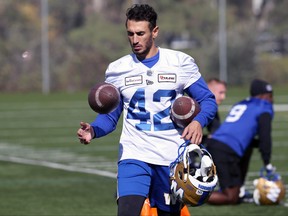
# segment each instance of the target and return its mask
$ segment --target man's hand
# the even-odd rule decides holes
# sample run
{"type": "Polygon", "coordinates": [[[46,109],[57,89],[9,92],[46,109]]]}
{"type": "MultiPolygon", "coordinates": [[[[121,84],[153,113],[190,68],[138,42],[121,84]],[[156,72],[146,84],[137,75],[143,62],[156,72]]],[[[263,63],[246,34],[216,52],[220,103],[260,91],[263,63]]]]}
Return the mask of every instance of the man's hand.
{"type": "Polygon", "coordinates": [[[84,145],[91,143],[89,142],[93,139],[94,135],[94,131],[90,124],[89,123],[81,122],[80,121],[80,126],[82,126],[78,129],[77,133],[78,139],[79,137],[80,143],[86,144],[84,145]]]}
{"type": "Polygon", "coordinates": [[[274,175],[274,174],[276,171],[276,167],[274,167],[270,162],[269,164],[265,166],[265,170],[267,175],[274,175]]]}
{"type": "Polygon", "coordinates": [[[197,144],[197,145],[201,144],[203,135],[203,131],[201,126],[199,122],[197,121],[192,121],[184,130],[181,137],[182,138],[186,140],[191,140],[189,141],[193,144],[197,144]]]}

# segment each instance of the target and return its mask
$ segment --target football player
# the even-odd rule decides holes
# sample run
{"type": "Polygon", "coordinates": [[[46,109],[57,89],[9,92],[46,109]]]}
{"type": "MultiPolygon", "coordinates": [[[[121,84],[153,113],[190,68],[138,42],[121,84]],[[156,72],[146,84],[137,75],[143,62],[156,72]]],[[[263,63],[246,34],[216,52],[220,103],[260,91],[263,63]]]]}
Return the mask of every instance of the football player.
{"type": "Polygon", "coordinates": [[[256,79],[252,81],[250,88],[250,97],[247,98],[237,103],[232,107],[225,120],[217,130],[212,134],[212,138],[207,140],[207,149],[211,154],[217,168],[217,172],[219,179],[220,187],[220,191],[214,191],[207,202],[213,204],[235,204],[239,203],[239,196],[240,188],[244,183],[245,178],[248,168],[253,146],[258,146],[265,167],[267,172],[272,172],[274,169],[270,162],[272,145],[271,130],[272,121],[274,113],[273,108],[273,95],[272,86],[264,80],[256,79]]]}
{"type": "Polygon", "coordinates": [[[214,96],[208,88],[206,83],[200,73],[197,65],[192,57],[182,52],[158,47],[155,43],[159,30],[157,23],[157,14],[152,7],[146,4],[135,4],[126,11],[126,30],[132,53],[125,56],[111,63],[106,70],[105,81],[112,84],[118,88],[121,94],[121,101],[116,110],[108,114],[99,114],[92,123],[81,122],[77,134],[81,143],[86,144],[90,143],[92,139],[104,136],[115,130],[118,121],[123,114],[123,124],[119,147],[119,157],[117,178],[118,216],[140,215],[144,201],[148,196],[152,207],[157,207],[157,215],[179,215],[181,203],[170,199],[170,193],[169,164],[177,158],[178,148],[186,139],[195,144],[200,144],[203,136],[202,129],[214,118],[217,107],[214,96]],[[176,98],[185,93],[194,98],[201,105],[201,111],[185,129],[177,128],[169,117],[171,105],[176,98]]]}
{"type": "MultiPolygon", "coordinates": [[[[218,106],[224,101],[226,97],[227,87],[227,83],[224,81],[220,80],[217,78],[210,78],[207,82],[208,87],[211,92],[215,95],[216,102],[218,106]]],[[[206,140],[206,139],[210,137],[210,133],[211,134],[216,130],[218,129],[221,123],[220,116],[218,112],[217,112],[214,119],[207,125],[207,129],[208,133],[203,136],[203,142],[202,142],[205,146],[206,140]]]]}

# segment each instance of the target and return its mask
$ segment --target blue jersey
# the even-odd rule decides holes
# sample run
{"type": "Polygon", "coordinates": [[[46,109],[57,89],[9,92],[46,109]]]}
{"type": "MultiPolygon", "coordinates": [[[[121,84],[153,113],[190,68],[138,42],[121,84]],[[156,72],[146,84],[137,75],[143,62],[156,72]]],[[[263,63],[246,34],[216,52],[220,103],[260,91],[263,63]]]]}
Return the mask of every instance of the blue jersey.
{"type": "Polygon", "coordinates": [[[241,157],[243,156],[245,151],[254,137],[258,134],[258,117],[264,113],[269,113],[273,119],[274,112],[272,103],[268,102],[268,101],[253,97],[244,100],[234,105],[231,109],[225,120],[219,128],[212,134],[212,138],[222,142],[228,146],[232,149],[241,157]]]}

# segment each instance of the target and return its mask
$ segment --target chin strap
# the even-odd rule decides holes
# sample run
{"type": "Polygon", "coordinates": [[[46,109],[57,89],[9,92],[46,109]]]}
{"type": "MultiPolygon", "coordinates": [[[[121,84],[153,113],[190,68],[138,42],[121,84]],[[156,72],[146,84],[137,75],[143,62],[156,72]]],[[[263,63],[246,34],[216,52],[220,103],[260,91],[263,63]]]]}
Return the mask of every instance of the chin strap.
{"type": "Polygon", "coordinates": [[[185,151],[187,147],[190,143],[189,141],[186,141],[180,145],[178,149],[178,155],[176,159],[172,162],[171,162],[169,166],[170,168],[170,177],[173,177],[174,173],[174,169],[177,164],[182,160],[183,160],[183,156],[184,152],[185,151]]]}

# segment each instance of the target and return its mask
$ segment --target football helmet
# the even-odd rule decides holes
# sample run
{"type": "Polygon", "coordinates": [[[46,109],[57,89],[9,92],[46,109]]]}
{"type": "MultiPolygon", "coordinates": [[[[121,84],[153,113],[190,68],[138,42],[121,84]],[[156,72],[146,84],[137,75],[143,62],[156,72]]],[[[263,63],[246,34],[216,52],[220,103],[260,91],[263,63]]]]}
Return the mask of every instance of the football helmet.
{"type": "Polygon", "coordinates": [[[180,200],[183,203],[189,206],[199,206],[205,203],[208,199],[218,182],[218,178],[216,172],[216,167],[213,162],[212,158],[210,154],[206,149],[202,148],[195,144],[187,144],[179,147],[185,149],[179,154],[177,158],[170,166],[171,172],[170,171],[171,188],[172,198],[180,200]]]}
{"type": "Polygon", "coordinates": [[[260,172],[260,178],[253,180],[253,184],[255,187],[253,194],[253,198],[255,203],[258,205],[275,205],[279,204],[284,200],[286,191],[285,186],[279,174],[274,172],[272,173],[265,173],[265,172],[264,168],[260,172]]]}

